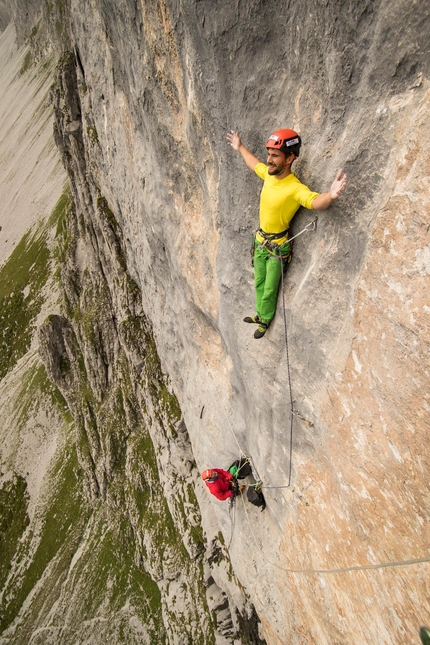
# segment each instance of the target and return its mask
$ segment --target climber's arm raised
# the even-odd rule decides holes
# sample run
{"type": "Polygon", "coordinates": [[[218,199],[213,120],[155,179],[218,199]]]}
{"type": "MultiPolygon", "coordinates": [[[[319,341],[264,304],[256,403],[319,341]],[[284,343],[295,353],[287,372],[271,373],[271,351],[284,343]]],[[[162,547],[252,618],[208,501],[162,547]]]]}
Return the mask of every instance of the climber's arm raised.
{"type": "Polygon", "coordinates": [[[319,210],[325,210],[338,198],[345,188],[347,183],[347,175],[343,172],[342,168],[337,174],[329,192],[319,194],[312,202],[312,209],[319,210]]]}
{"type": "Polygon", "coordinates": [[[227,134],[227,142],[231,145],[233,149],[239,152],[242,156],[247,166],[250,170],[254,171],[257,164],[261,163],[259,159],[248,150],[246,148],[242,143],[240,138],[238,132],[232,131],[227,134]]]}

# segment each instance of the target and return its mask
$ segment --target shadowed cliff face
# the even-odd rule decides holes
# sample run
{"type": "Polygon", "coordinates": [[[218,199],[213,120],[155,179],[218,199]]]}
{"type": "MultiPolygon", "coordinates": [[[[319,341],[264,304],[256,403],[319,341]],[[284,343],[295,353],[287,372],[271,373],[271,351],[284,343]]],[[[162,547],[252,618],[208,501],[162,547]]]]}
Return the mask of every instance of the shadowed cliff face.
{"type": "Polygon", "coordinates": [[[150,322],[142,310],[140,290],[127,271],[122,231],[91,171],[90,147],[97,142],[97,131],[89,125],[84,135],[75,59],[71,51],[60,55],[53,84],[53,59],[42,52],[50,47],[34,28],[36,54],[15,47],[13,26],[9,26],[0,39],[6,65],[1,71],[7,91],[0,102],[5,133],[1,145],[4,198],[1,225],[4,263],[0,271],[0,507],[2,554],[0,570],[0,643],[70,644],[82,641],[128,643],[262,643],[256,611],[232,570],[224,539],[217,526],[206,539],[194,489],[197,471],[188,433],[168,377],[162,372],[150,322]],[[72,186],[73,200],[57,153],[61,152],[72,186]],[[55,145],[52,134],[52,109],[47,94],[49,90],[55,109],[55,145]],[[51,214],[54,192],[61,196],[51,214]],[[24,109],[18,100],[25,96],[24,109]]]}
{"type": "MultiPolygon", "coordinates": [[[[430,407],[427,392],[429,310],[425,287],[430,271],[428,231],[429,109],[428,10],[423,3],[389,2],[280,2],[219,2],[216,9],[206,0],[121,2],[68,0],[62,24],[69,50],[61,70],[64,92],[57,96],[57,139],[71,179],[80,237],[92,240],[91,283],[104,274],[115,312],[124,311],[121,271],[127,271],[140,288],[142,311],[153,333],[162,366],[180,406],[198,469],[214,465],[227,466],[241,451],[251,455],[266,486],[285,486],[289,472],[289,385],[281,307],[267,335],[258,343],[241,320],[253,310],[252,272],[249,257],[250,233],[257,225],[259,181],[225,143],[226,129],[238,128],[245,144],[264,160],[267,136],[281,125],[299,129],[304,144],[294,172],[314,190],[326,191],[339,167],[349,174],[348,190],[330,210],[319,214],[317,230],[297,238],[284,289],[292,391],[295,410],[312,424],[293,418],[292,487],[266,489],[266,514],[238,502],[230,557],[238,584],[225,573],[216,583],[237,601],[241,584],[246,588],[262,622],[267,643],[414,643],[419,625],[430,621],[426,585],[429,563],[401,564],[428,556],[429,530],[427,433],[430,407]],[[346,571],[342,569],[390,562],[392,567],[346,571]]],[[[226,506],[211,500],[194,473],[195,489],[208,542],[221,530],[227,543],[231,530],[226,506]]],[[[103,362],[108,373],[113,357],[87,363],[99,388],[103,362]]],[[[301,209],[291,230],[298,233],[314,215],[301,209]]],[[[85,246],[77,246],[76,262],[82,269],[85,246]]],[[[107,335],[102,346],[113,352],[107,335]]]]}

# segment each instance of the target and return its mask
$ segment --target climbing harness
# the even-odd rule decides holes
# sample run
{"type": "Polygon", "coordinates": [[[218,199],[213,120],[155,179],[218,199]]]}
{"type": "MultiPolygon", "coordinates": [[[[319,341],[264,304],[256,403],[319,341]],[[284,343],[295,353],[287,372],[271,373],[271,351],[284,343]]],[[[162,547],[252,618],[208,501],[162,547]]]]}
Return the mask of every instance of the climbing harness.
{"type": "MultiPolygon", "coordinates": [[[[260,229],[259,229],[253,233],[253,242],[251,248],[251,256],[254,257],[256,234],[259,233],[264,240],[261,244],[270,254],[276,256],[279,260],[280,255],[273,252],[279,245],[273,243],[274,240],[283,238],[288,236],[288,229],[278,234],[269,234],[260,229]]],[[[310,231],[314,231],[316,227],[318,216],[314,216],[316,217],[308,223],[301,231],[292,237],[286,240],[290,245],[290,251],[286,256],[282,256],[281,259],[285,260],[289,257],[291,260],[292,250],[291,242],[304,233],[310,231]]]]}
{"type": "Polygon", "coordinates": [[[253,233],[253,240],[251,248],[252,266],[254,266],[254,256],[257,245],[266,249],[269,254],[276,257],[276,259],[280,259],[284,263],[289,263],[292,258],[292,247],[291,240],[288,239],[288,230],[286,230],[276,234],[269,234],[260,229],[259,229],[253,233]],[[274,241],[282,238],[286,238],[284,243],[281,246],[288,244],[288,252],[284,255],[279,254],[280,245],[274,241]],[[262,238],[262,242],[257,239],[257,233],[262,238]]]}

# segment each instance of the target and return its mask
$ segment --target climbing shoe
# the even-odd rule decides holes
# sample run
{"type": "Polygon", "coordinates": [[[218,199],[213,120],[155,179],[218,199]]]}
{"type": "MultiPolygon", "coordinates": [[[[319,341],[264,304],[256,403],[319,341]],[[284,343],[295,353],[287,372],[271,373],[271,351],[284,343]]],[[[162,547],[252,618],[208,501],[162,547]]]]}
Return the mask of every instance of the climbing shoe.
{"type": "Polygon", "coordinates": [[[429,645],[430,643],[430,629],[429,629],[425,627],[421,627],[420,630],[420,635],[421,641],[423,644],[424,645],[429,645]]]}
{"type": "Polygon", "coordinates": [[[254,333],[254,338],[258,339],[263,337],[267,330],[268,326],[268,325],[262,322],[260,322],[258,327],[257,328],[254,333]]]}
{"type": "Polygon", "coordinates": [[[257,324],[261,323],[261,318],[257,315],[252,317],[248,316],[243,319],[244,322],[249,323],[253,323],[257,324]]]}

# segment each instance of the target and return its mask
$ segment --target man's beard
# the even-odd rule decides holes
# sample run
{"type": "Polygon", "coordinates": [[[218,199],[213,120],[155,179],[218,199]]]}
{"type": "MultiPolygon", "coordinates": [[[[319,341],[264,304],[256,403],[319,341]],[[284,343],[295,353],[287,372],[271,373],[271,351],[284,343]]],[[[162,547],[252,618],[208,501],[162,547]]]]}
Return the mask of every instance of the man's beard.
{"type": "Polygon", "coordinates": [[[283,172],[285,168],[284,166],[279,166],[281,167],[276,166],[272,167],[270,165],[268,171],[269,175],[275,175],[275,176],[282,173],[283,172]]]}

